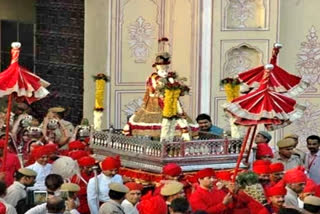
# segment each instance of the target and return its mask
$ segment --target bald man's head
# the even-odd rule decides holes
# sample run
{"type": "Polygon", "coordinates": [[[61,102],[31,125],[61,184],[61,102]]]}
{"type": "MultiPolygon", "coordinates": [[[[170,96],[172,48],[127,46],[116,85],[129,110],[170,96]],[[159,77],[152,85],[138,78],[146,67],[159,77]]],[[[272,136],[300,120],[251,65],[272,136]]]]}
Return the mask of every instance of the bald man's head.
{"type": "Polygon", "coordinates": [[[65,211],[65,201],[60,197],[54,196],[49,198],[48,197],[47,204],[47,209],[49,213],[61,213],[65,211]]]}

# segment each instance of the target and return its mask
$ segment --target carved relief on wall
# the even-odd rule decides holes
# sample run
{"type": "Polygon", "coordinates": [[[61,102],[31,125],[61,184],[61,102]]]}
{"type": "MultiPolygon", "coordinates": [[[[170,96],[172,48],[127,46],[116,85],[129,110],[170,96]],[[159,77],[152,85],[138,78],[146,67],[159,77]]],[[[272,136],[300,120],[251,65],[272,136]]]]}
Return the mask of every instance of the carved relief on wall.
{"type": "Polygon", "coordinates": [[[299,141],[302,145],[299,146],[304,147],[306,144],[306,138],[311,135],[318,135],[320,131],[320,114],[319,105],[317,104],[312,103],[311,100],[306,100],[304,104],[306,107],[303,117],[295,121],[294,121],[292,125],[293,129],[291,132],[297,134],[299,137],[299,141]]]}
{"type": "Polygon", "coordinates": [[[226,59],[224,64],[223,73],[223,78],[230,77],[235,77],[239,73],[252,68],[258,66],[262,64],[262,54],[260,50],[251,46],[246,44],[242,44],[242,45],[233,48],[227,51],[226,55],[226,59]]]}
{"type": "Polygon", "coordinates": [[[152,44],[155,38],[154,35],[155,28],[141,16],[139,16],[134,23],[131,23],[128,27],[129,47],[131,51],[132,57],[134,57],[136,63],[145,63],[147,59],[150,55],[150,51],[152,48],[152,44]]]}
{"type": "Polygon", "coordinates": [[[119,1],[114,1],[116,10],[114,15],[115,19],[114,28],[115,35],[114,39],[115,51],[115,86],[131,86],[135,85],[144,86],[145,79],[151,71],[155,53],[157,52],[157,41],[158,35],[161,30],[161,23],[160,23],[162,15],[160,9],[159,1],[142,0],[138,1],[123,0],[119,1]],[[136,78],[132,78],[133,75],[136,78]]]}
{"type": "Polygon", "coordinates": [[[115,111],[115,116],[114,127],[118,128],[122,128],[127,122],[128,116],[132,115],[142,104],[143,102],[143,98],[145,91],[146,90],[137,90],[131,89],[133,90],[116,90],[115,93],[115,101],[114,105],[115,111]]]}
{"type": "Polygon", "coordinates": [[[143,99],[141,98],[136,98],[131,100],[125,105],[124,106],[123,110],[122,110],[124,114],[128,117],[133,115],[141,106],[143,103],[143,99]]]}
{"type": "Polygon", "coordinates": [[[223,11],[224,19],[223,29],[226,30],[264,30],[268,28],[268,22],[269,0],[224,0],[225,6],[223,11]]]}
{"type": "Polygon", "coordinates": [[[317,92],[317,88],[316,87],[320,82],[320,41],[319,43],[317,32],[314,26],[312,26],[309,31],[308,35],[306,37],[307,41],[302,42],[300,46],[300,51],[297,55],[298,59],[296,65],[297,68],[302,77],[305,81],[310,82],[310,86],[307,92],[317,92]]]}

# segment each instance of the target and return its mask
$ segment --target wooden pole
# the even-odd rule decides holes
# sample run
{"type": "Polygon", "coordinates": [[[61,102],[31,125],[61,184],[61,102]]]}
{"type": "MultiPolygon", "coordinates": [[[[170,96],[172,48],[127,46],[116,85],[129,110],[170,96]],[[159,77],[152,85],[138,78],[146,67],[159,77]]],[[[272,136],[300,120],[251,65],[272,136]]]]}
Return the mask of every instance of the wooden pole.
{"type": "Polygon", "coordinates": [[[237,160],[236,166],[235,168],[233,177],[232,182],[234,183],[236,179],[236,177],[238,173],[241,161],[242,161],[243,156],[246,146],[251,130],[252,127],[249,127],[247,130],[247,132],[242,144],[240,153],[237,160]]]}
{"type": "Polygon", "coordinates": [[[257,128],[257,125],[255,125],[253,129],[252,137],[250,141],[249,148],[249,150],[245,161],[246,161],[247,164],[249,160],[249,158],[253,144],[253,143],[255,136],[257,128]]]}
{"type": "Polygon", "coordinates": [[[5,142],[3,152],[2,169],[3,173],[5,171],[5,167],[6,163],[8,148],[8,143],[9,139],[10,125],[11,108],[12,104],[12,95],[11,93],[8,97],[7,116],[6,114],[6,127],[5,138],[5,142]]]}

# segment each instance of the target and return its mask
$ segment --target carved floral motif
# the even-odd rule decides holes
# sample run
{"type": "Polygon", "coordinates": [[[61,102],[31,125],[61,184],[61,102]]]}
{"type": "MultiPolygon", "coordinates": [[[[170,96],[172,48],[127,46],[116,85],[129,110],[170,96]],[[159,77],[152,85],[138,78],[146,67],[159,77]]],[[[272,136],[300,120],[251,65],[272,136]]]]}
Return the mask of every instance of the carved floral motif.
{"type": "Polygon", "coordinates": [[[152,43],[154,40],[154,27],[143,18],[143,17],[139,16],[134,23],[130,24],[128,28],[129,40],[129,45],[131,52],[132,56],[135,58],[135,62],[140,63],[145,63],[150,54],[150,51],[152,47],[152,43]]]}
{"type": "Polygon", "coordinates": [[[246,70],[248,70],[253,67],[253,63],[251,59],[250,58],[250,53],[247,52],[247,51],[240,49],[242,48],[238,48],[228,53],[228,57],[224,73],[224,77],[235,77],[237,74],[246,70]]]}
{"type": "Polygon", "coordinates": [[[143,102],[142,98],[139,98],[131,100],[128,104],[125,105],[123,111],[126,116],[130,116],[134,114],[138,109],[139,108],[140,108],[143,102]]]}
{"type": "Polygon", "coordinates": [[[305,102],[306,109],[304,112],[304,116],[299,119],[295,120],[292,124],[294,128],[292,132],[293,133],[297,134],[299,137],[299,141],[304,145],[305,145],[306,139],[308,136],[316,134],[317,136],[320,131],[320,114],[319,105],[313,103],[307,100],[305,102]]]}
{"type": "Polygon", "coordinates": [[[297,68],[302,77],[305,81],[310,82],[311,87],[313,90],[317,90],[313,87],[320,83],[320,43],[318,40],[318,38],[316,30],[314,26],[313,25],[309,31],[309,33],[306,37],[307,41],[302,42],[300,47],[300,51],[297,55],[298,59],[296,65],[297,68]]]}
{"type": "Polygon", "coordinates": [[[231,13],[231,19],[236,22],[239,23],[238,27],[241,28],[247,28],[246,23],[250,18],[254,18],[255,3],[254,0],[229,0],[230,4],[230,8],[229,12],[231,13]]]}

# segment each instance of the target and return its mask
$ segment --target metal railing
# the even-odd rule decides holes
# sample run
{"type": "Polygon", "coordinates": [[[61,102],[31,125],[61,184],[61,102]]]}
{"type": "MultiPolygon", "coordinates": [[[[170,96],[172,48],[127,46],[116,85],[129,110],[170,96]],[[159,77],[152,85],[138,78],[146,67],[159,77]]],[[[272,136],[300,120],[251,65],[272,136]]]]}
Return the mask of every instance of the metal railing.
{"type": "Polygon", "coordinates": [[[91,147],[94,151],[101,159],[105,156],[112,155],[120,155],[123,164],[134,168],[143,168],[152,171],[159,171],[163,165],[169,162],[177,162],[187,170],[194,168],[192,165],[214,165],[219,168],[218,164],[225,164],[220,168],[228,168],[229,164],[231,168],[235,163],[241,147],[242,141],[241,139],[227,139],[229,138],[219,139],[195,140],[185,142],[181,141],[173,142],[161,142],[152,140],[148,137],[134,136],[129,137],[122,135],[119,132],[102,131],[98,132],[92,132],[91,139],[91,147]],[[228,166],[225,165],[227,162],[228,166]]]}

